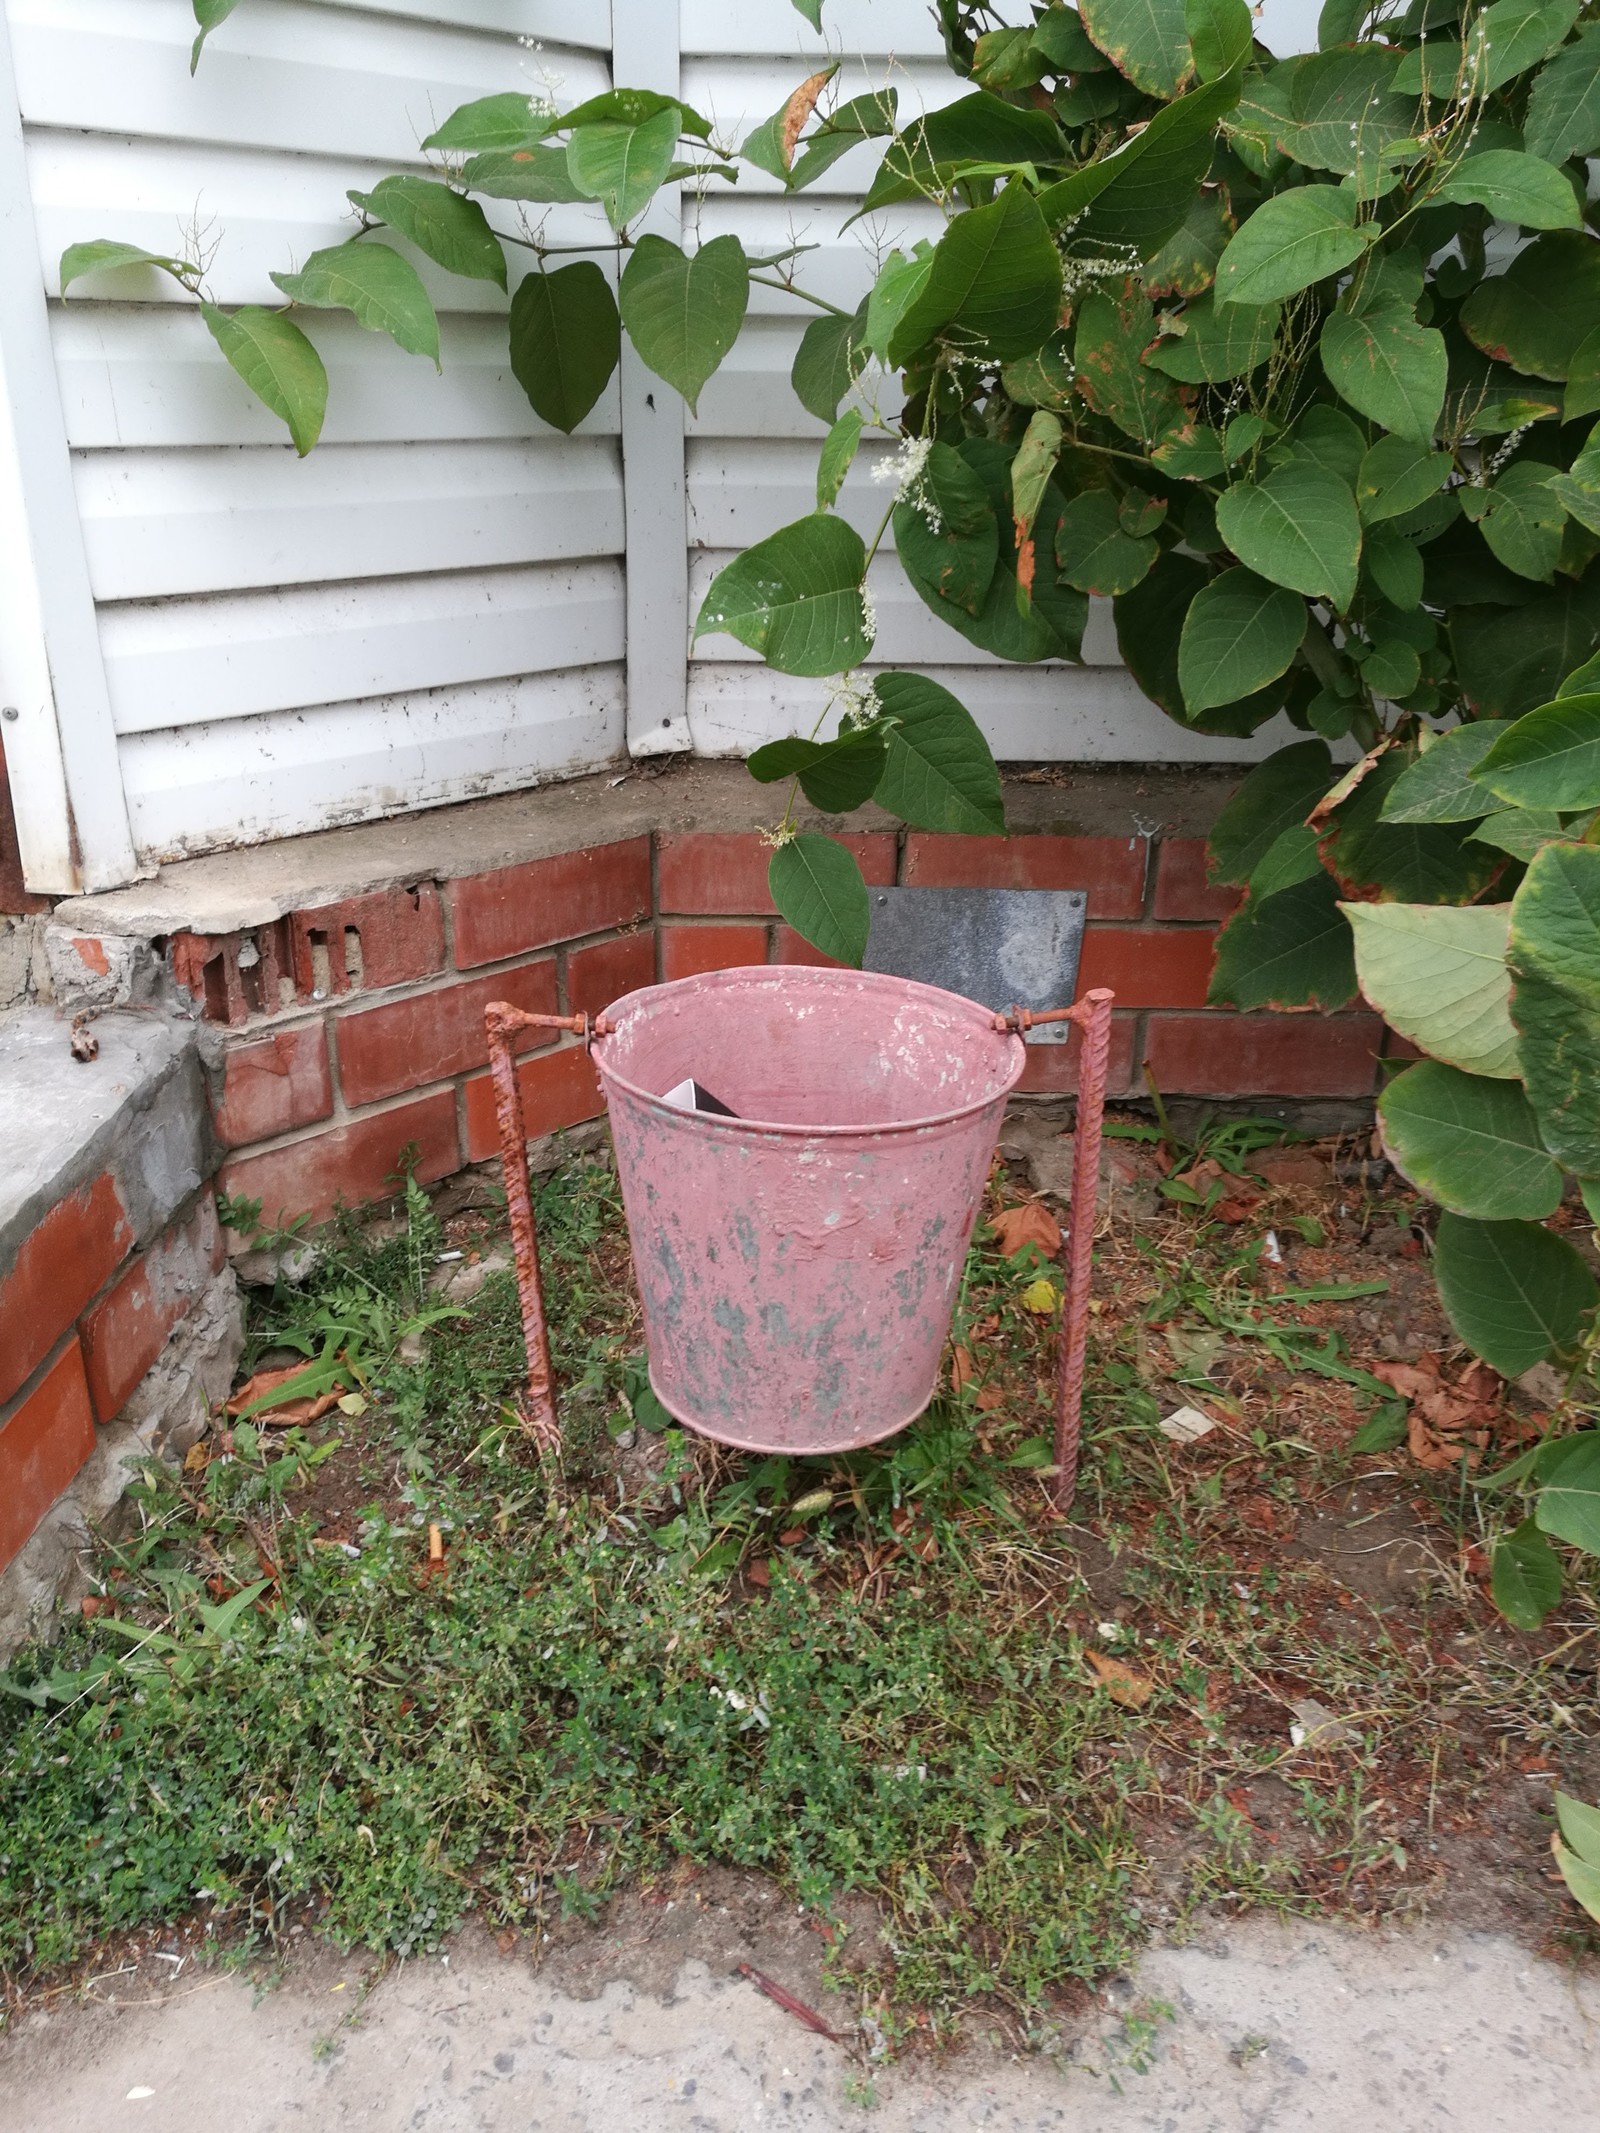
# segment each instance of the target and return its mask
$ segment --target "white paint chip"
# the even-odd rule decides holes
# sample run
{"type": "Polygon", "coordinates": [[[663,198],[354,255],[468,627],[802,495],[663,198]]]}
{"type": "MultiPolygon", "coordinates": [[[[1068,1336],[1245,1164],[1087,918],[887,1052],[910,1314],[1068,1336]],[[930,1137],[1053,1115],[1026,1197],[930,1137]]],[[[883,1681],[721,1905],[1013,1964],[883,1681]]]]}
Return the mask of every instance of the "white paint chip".
{"type": "Polygon", "coordinates": [[[1214,1419],[1195,1407],[1185,1406],[1175,1411],[1159,1423],[1161,1433],[1174,1443],[1187,1444],[1195,1442],[1209,1434],[1217,1425],[1214,1419]]]}
{"type": "Polygon", "coordinates": [[[136,2086],[127,2092],[125,2100],[133,2101],[138,2100],[148,2100],[154,2097],[155,2092],[152,2088],[145,2086],[136,2086]]]}

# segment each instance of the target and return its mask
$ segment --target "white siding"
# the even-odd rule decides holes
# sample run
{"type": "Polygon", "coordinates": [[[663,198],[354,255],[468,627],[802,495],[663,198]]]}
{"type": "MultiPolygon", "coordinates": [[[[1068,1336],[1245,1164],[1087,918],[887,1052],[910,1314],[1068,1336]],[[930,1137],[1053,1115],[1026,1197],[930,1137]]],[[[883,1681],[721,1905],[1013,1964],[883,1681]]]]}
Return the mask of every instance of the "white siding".
{"type": "MultiPolygon", "coordinates": [[[[501,292],[417,261],[441,311],[442,371],[332,311],[309,317],[332,387],[323,443],[306,462],[219,356],[190,302],[158,273],[132,269],[58,297],[55,264],[66,244],[98,234],[202,257],[220,302],[278,301],[268,273],[350,233],[343,195],[398,167],[425,167],[419,141],[459,102],[504,89],[550,87],[571,104],[613,79],[609,0],[247,0],[211,39],[192,80],[190,0],[0,0],[11,42],[72,482],[103,661],[97,746],[109,765],[105,703],[140,863],[532,783],[606,762],[626,745],[733,753],[815,721],[825,688],[772,675],[722,638],[694,649],[684,704],[671,651],[725,557],[811,508],[818,425],[794,400],[787,374],[809,307],[758,287],[746,332],[679,439],[638,376],[614,385],[571,441],[541,426],[509,372],[501,292]],[[646,555],[624,571],[629,524],[646,555]],[[635,617],[629,728],[629,597],[635,617]]],[[[1188,736],[1145,703],[1118,665],[1107,613],[1093,614],[1083,667],[1009,668],[979,654],[925,612],[889,552],[874,567],[879,659],[944,673],[1006,757],[1237,759],[1262,746],[1188,736]]],[[[820,42],[787,0],[619,0],[617,80],[681,78],[681,92],[736,143],[817,63],[820,42]]],[[[754,251],[814,243],[798,271],[835,303],[855,303],[885,248],[939,230],[932,210],[904,207],[842,232],[879,153],[864,147],[794,200],[758,171],[682,202],[690,242],[732,230],[754,251]]],[[[894,81],[904,114],[957,96],[924,0],[828,0],[828,47],[843,55],[840,95],[894,81]]],[[[870,478],[883,447],[865,448],[840,507],[867,529],[887,494],[870,478]]],[[[1267,0],[1267,33],[1281,50],[1303,43],[1314,0],[1267,0]]],[[[542,216],[552,243],[604,242],[599,211],[559,207],[542,216]]]]}
{"type": "MultiPolygon", "coordinates": [[[[624,745],[623,491],[615,388],[570,441],[543,427],[508,370],[501,292],[416,259],[441,312],[442,372],[334,312],[307,319],[331,376],[325,442],[302,463],[273,419],[224,365],[188,300],[159,274],[136,271],[86,284],[51,309],[55,354],[130,821],[143,862],[518,786],[609,761],[624,745]]],[[[557,76],[571,101],[609,85],[610,8],[587,0],[247,0],[211,39],[191,81],[189,0],[6,0],[38,232],[52,298],[59,252],[73,240],[106,234],[157,250],[212,251],[209,284],[222,302],[278,301],[268,273],[350,233],[343,195],[398,167],[424,167],[419,140],[461,101],[557,76]]],[[[557,243],[605,234],[590,210],[557,209],[547,227],[557,243]]]]}

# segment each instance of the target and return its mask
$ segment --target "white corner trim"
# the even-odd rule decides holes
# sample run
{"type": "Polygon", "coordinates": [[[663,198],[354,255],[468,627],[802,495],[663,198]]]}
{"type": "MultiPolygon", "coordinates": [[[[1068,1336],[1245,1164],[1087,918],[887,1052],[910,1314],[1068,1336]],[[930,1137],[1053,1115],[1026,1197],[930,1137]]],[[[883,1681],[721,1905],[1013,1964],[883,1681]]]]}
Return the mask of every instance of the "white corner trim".
{"type": "MultiPolygon", "coordinates": [[[[620,369],[626,538],[628,747],[633,756],[687,751],[692,746],[687,710],[689,605],[687,508],[683,404],[677,391],[647,369],[624,336],[620,369]]],[[[680,0],[612,0],[613,77],[618,86],[649,88],[674,97],[680,90],[680,0]]],[[[675,243],[682,241],[682,221],[678,191],[662,189],[640,226],[675,243]]]]}
{"type": "Polygon", "coordinates": [[[0,706],[16,711],[1,726],[26,885],[39,894],[68,894],[129,883],[137,874],[60,397],[4,6],[0,5],[0,332],[0,706]]]}

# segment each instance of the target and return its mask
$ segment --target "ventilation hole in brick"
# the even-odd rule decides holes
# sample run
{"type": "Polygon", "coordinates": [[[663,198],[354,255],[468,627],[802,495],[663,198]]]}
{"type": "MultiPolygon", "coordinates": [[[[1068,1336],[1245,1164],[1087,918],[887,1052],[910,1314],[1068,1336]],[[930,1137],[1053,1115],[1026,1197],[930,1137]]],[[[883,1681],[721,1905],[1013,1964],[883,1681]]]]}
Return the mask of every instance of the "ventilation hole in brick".
{"type": "Polygon", "coordinates": [[[364,977],[364,966],[361,940],[359,930],[353,927],[345,927],[344,932],[344,958],[348,983],[351,989],[358,989],[362,986],[364,977]]]}
{"type": "Polygon", "coordinates": [[[332,990],[332,974],[328,938],[324,931],[310,930],[307,937],[312,967],[312,998],[319,999],[328,997],[332,990]]]}
{"type": "Polygon", "coordinates": [[[256,937],[248,934],[241,938],[238,953],[238,964],[242,989],[248,1011],[253,1014],[269,1012],[273,1004],[266,996],[261,952],[256,937]]]}
{"type": "Polygon", "coordinates": [[[203,967],[203,983],[206,1019],[224,1023],[230,1021],[230,1006],[225,954],[219,953],[208,960],[203,967]]]}

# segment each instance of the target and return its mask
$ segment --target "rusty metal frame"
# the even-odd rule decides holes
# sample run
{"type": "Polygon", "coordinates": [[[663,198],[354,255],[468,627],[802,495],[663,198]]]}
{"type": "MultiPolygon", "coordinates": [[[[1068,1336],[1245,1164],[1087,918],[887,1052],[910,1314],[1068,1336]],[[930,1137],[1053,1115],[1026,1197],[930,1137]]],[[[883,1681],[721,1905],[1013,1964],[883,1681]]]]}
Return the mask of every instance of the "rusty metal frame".
{"type": "Polygon", "coordinates": [[[1034,1012],[1018,1008],[995,1018],[996,1026],[1021,1034],[1040,1022],[1071,1021],[1080,1030],[1081,1039],[1066,1285],[1057,1347],[1054,1390],[1055,1424],[1053,1492],[1058,1512],[1069,1513],[1074,1499],[1080,1452],[1094,1232],[1097,1219],[1104,1108],[1114,993],[1096,987],[1070,1008],[1034,1012]]]}
{"type": "Polygon", "coordinates": [[[522,1421],[542,1453],[558,1453],[562,1442],[554,1391],[554,1381],[527,1158],[524,1116],[512,1045],[515,1033],[528,1028],[552,1029],[581,1035],[587,1047],[593,1035],[587,1015],[566,1017],[528,1012],[504,1002],[491,1002],[485,1012],[489,1057],[528,1366],[527,1388],[521,1403],[522,1421]]]}
{"type": "MultiPolygon", "coordinates": [[[[1094,1234],[1096,1225],[1113,992],[1097,987],[1071,1007],[1037,1012],[1019,1008],[994,1016],[994,1028],[1020,1035],[1039,1023],[1069,1021],[1080,1029],[1081,1043],[1066,1281],[1055,1369],[1054,1499],[1063,1515],[1073,1504],[1079,1459],[1094,1234]]],[[[526,1150],[526,1131],[512,1043],[517,1031],[535,1028],[578,1034],[587,1046],[611,1030],[604,1017],[539,1015],[496,1001],[485,1010],[489,1055],[528,1364],[528,1381],[522,1409],[525,1426],[542,1451],[558,1452],[561,1442],[526,1150]]]]}

